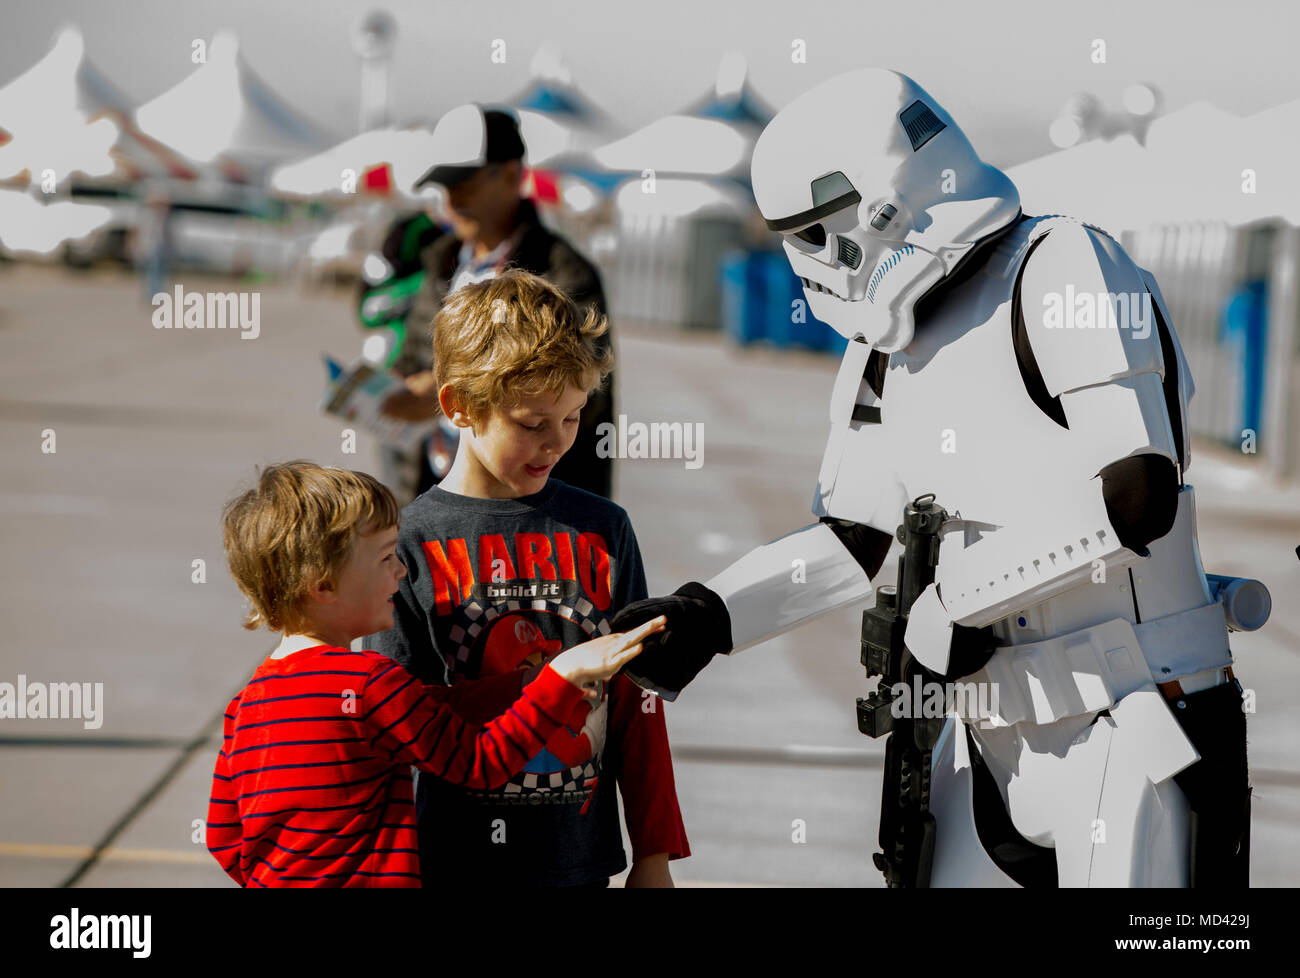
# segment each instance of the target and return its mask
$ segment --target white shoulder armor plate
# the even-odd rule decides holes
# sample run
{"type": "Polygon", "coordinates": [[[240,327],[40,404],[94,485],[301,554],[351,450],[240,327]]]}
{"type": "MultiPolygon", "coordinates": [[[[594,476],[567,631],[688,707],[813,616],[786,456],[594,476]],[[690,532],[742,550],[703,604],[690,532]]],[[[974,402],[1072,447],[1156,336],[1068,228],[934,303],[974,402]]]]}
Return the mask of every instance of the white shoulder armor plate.
{"type": "Polygon", "coordinates": [[[1163,376],[1164,367],[1155,319],[1154,303],[1139,269],[1110,236],[1082,224],[1062,222],[1043,238],[1025,264],[1021,290],[1021,311],[1046,389],[1051,396],[1148,372],[1163,376]]]}

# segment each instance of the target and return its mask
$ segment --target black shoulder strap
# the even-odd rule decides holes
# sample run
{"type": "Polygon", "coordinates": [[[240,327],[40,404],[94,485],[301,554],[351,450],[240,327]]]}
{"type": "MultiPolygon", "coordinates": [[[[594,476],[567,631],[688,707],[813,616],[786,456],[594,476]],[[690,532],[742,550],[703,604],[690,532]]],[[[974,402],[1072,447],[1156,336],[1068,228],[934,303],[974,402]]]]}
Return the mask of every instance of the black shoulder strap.
{"type": "MultiPolygon", "coordinates": [[[[863,377],[877,398],[882,398],[884,381],[890,355],[873,348],[869,354],[864,368],[863,377]]],[[[852,422],[877,424],[882,422],[881,410],[878,405],[855,404],[852,415],[852,422]]]]}
{"type": "Polygon", "coordinates": [[[877,398],[883,398],[883,388],[890,355],[873,348],[868,357],[864,372],[864,376],[870,388],[875,394],[877,398]]]}
{"type": "Polygon", "coordinates": [[[1060,398],[1049,395],[1029,339],[1021,305],[1021,286],[1024,271],[1034,251],[1048,236],[1048,231],[1031,244],[1018,270],[1012,296],[1013,344],[1020,372],[1026,391],[1034,402],[1046,415],[1063,428],[1069,428],[1060,398]]]}
{"type": "Polygon", "coordinates": [[[1151,306],[1155,316],[1164,364],[1163,390],[1171,429],[1175,445],[1180,471],[1186,466],[1183,438],[1183,424],[1178,385],[1178,362],[1175,348],[1170,333],[1170,328],[1161,314],[1155,298],[1151,296],[1151,306]]]}

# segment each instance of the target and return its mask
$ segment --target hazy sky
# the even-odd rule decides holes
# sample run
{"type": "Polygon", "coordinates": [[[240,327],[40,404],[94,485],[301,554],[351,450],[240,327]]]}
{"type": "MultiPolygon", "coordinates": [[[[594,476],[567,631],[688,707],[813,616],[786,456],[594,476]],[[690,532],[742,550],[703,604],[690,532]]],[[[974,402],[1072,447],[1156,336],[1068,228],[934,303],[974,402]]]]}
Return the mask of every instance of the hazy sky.
{"type": "Polygon", "coordinates": [[[38,3],[0,0],[0,85],[38,61],[61,24],[81,25],[92,61],[130,97],[144,102],[190,73],[191,42],[225,27],[237,32],[246,61],[285,99],[318,125],[340,137],[356,132],[360,67],[352,47],[352,31],[365,12],[379,6],[395,15],[400,29],[394,56],[394,116],[403,121],[432,120],[456,103],[507,98],[526,82],[533,53],[546,40],[560,47],[577,83],[628,130],[681,107],[711,87],[720,55],[734,48],[748,56],[752,86],[774,109],[836,72],[873,64],[907,72],[949,109],[987,160],[1004,166],[1051,150],[1046,126],[1072,91],[1087,89],[1117,108],[1121,91],[1132,81],[1152,81],[1163,90],[1169,110],[1203,98],[1242,115],[1300,96],[1296,54],[1300,6],[1290,0],[1217,2],[1006,0],[905,2],[800,0],[658,0],[645,4],[620,0],[384,0],[189,0],[42,0],[38,3]],[[506,40],[507,63],[490,62],[494,38],[506,40]],[[1106,41],[1107,64],[1091,63],[1092,41],[1106,41]],[[791,63],[791,42],[806,41],[807,63],[791,63]]]}

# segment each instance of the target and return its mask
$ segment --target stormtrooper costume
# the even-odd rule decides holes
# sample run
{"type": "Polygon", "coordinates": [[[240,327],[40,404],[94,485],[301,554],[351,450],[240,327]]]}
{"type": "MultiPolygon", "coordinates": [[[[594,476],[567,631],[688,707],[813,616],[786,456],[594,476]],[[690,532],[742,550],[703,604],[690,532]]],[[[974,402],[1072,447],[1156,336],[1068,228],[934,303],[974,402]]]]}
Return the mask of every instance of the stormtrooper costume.
{"type": "Polygon", "coordinates": [[[938,822],[931,883],[937,886],[1145,886],[1246,885],[1250,810],[1241,687],[1233,676],[1228,630],[1258,628],[1269,616],[1268,592],[1256,582],[1205,575],[1197,547],[1187,416],[1193,382],[1159,288],[1103,230],[1068,217],[1025,217],[1012,181],[979,158],[950,115],[910,78],[869,68],[839,76],[798,98],[772,120],[756,144],[751,172],[758,206],[803,283],[810,312],[850,339],[830,399],[830,431],[813,502],[814,523],[754,550],[711,579],[625,609],[614,628],[668,612],[668,635],[628,668],[640,683],[671,698],[717,653],[743,650],[844,604],[865,605],[907,501],[931,492],[946,512],[934,581],[910,609],[904,637],[908,651],[937,677],[991,685],[990,709],[951,710],[932,758],[930,809],[938,822]],[[981,664],[949,661],[954,625],[990,628],[996,646],[981,664]]]}

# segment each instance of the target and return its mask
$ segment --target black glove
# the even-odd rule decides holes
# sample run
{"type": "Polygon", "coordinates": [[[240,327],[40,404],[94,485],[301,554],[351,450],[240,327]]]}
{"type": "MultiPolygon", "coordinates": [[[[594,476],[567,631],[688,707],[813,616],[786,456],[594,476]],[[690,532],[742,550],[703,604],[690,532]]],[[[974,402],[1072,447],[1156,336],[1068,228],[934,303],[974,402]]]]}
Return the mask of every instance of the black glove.
{"type": "Polygon", "coordinates": [[[643,640],[643,651],[622,670],[636,684],[670,701],[705,667],[715,654],[728,652],[733,648],[730,616],[724,601],[719,595],[698,582],[687,582],[671,595],[632,602],[616,613],[611,624],[613,631],[626,631],[663,614],[667,619],[664,630],[643,640]]]}

